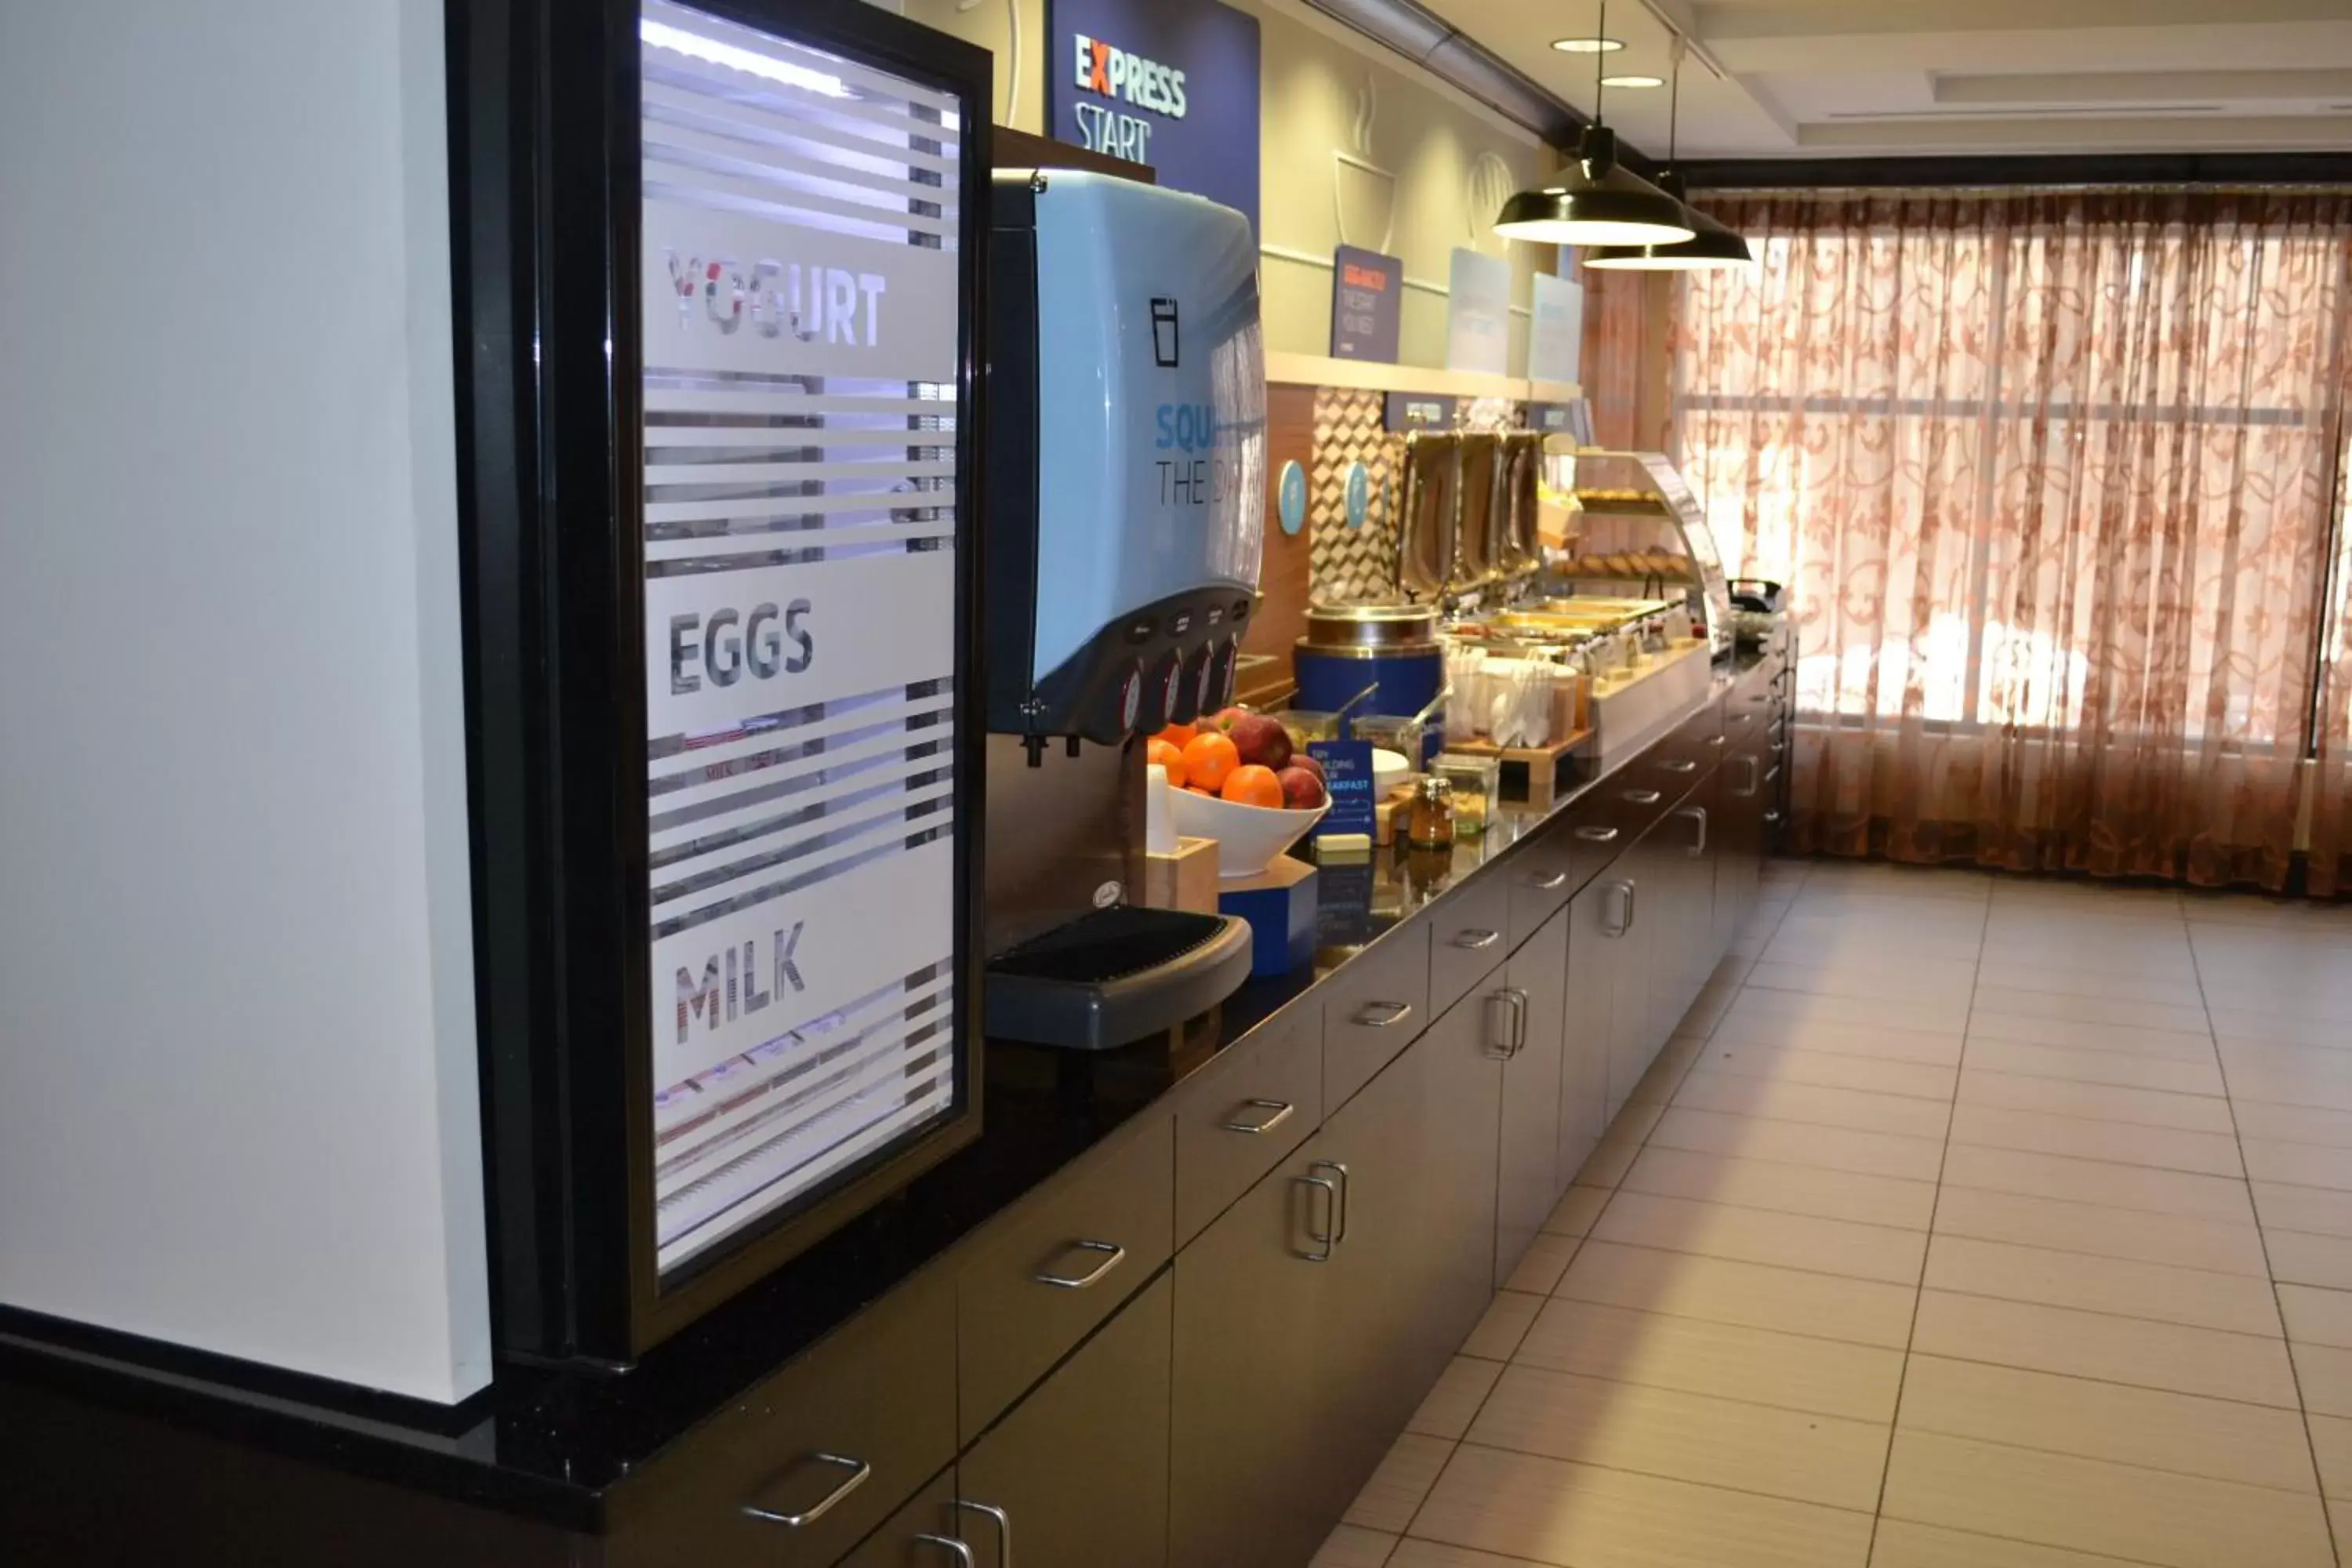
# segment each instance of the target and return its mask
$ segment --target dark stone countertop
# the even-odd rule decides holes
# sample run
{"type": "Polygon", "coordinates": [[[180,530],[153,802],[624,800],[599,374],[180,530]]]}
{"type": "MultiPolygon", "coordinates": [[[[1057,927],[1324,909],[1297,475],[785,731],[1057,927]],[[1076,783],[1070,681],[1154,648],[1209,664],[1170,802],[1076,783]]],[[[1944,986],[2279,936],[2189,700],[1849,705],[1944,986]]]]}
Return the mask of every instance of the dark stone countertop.
{"type": "MultiPolygon", "coordinates": [[[[454,1409],[383,1396],[48,1323],[34,1333],[0,1321],[0,1413],[12,1379],[138,1411],[274,1451],[574,1529],[598,1529],[609,1493],[702,1421],[1069,1164],[1287,1008],[1316,1003],[1316,988],[1404,922],[1506,859],[1546,824],[1617,771],[1580,776],[1543,813],[1507,802],[1486,833],[1442,852],[1377,848],[1368,860],[1321,867],[1319,944],[1312,965],[1286,977],[1255,979],[1184,1031],[1115,1050],[1084,1054],[991,1041],[984,1049],[984,1131],[974,1144],[656,1348],[628,1371],[604,1373],[502,1363],[491,1386],[454,1409]]],[[[1722,695],[1756,662],[1746,656],[1716,670],[1711,691],[1681,717],[1722,695]]]]}

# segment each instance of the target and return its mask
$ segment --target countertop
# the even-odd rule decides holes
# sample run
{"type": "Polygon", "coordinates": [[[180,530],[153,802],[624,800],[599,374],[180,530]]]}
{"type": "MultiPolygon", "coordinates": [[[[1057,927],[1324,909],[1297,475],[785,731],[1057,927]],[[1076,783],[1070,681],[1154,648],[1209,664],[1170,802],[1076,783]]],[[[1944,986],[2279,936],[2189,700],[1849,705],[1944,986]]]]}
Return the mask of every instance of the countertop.
{"type": "MultiPolygon", "coordinates": [[[[1288,976],[1254,980],[1184,1032],[1105,1053],[1066,1052],[992,1041],[984,1048],[984,1132],[974,1144],[621,1372],[595,1373],[502,1364],[491,1387],[453,1409],[360,1393],[180,1352],[131,1353],[115,1338],[58,1325],[34,1335],[0,1322],[0,1406],[9,1379],[138,1410],[289,1455],[579,1530],[598,1528],[608,1492],[701,1421],[1038,1186],[1379,943],[1387,933],[1508,858],[1538,829],[1616,772],[1579,777],[1544,813],[1507,803],[1483,836],[1461,839],[1450,851],[1375,850],[1369,860],[1321,867],[1318,946],[1313,964],[1288,976]]],[[[1745,656],[1716,669],[1713,686],[1681,718],[1721,696],[1756,662],[1745,656]]]]}

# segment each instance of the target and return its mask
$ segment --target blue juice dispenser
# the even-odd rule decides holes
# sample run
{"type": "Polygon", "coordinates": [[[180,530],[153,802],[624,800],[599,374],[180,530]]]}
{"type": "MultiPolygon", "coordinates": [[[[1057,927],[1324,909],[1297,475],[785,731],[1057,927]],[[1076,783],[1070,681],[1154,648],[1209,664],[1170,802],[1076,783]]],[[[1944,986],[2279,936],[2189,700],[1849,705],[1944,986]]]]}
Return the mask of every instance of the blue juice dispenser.
{"type": "Polygon", "coordinates": [[[992,189],[987,420],[987,694],[990,730],[1027,738],[1033,761],[1049,735],[1115,743],[1226,704],[1260,574],[1265,477],[1265,385],[1255,236],[1243,215],[1201,197],[1087,170],[998,171],[992,189]]]}

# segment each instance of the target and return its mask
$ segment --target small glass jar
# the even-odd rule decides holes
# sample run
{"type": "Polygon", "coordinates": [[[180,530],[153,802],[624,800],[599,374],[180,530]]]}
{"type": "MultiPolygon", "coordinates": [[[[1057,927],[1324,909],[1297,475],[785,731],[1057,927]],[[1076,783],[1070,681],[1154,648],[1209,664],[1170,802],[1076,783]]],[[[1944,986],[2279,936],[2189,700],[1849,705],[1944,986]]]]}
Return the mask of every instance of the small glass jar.
{"type": "Polygon", "coordinates": [[[1464,838],[1483,836],[1499,806],[1500,759],[1447,752],[1439,758],[1434,771],[1450,784],[1456,835],[1464,838]]]}
{"type": "Polygon", "coordinates": [[[1445,848],[1453,846],[1455,839],[1455,814],[1451,783],[1441,774],[1430,774],[1420,781],[1408,814],[1406,841],[1412,848],[1445,848]]]}

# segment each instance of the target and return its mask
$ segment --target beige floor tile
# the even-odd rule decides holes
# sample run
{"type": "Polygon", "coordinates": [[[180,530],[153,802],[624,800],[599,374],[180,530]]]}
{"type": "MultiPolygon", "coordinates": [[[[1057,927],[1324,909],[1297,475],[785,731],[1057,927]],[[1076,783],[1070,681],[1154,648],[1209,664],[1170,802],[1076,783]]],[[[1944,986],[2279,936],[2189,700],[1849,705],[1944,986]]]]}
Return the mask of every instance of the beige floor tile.
{"type": "Polygon", "coordinates": [[[1401,1542],[1396,1552],[1388,1561],[1387,1568],[1528,1568],[1529,1559],[1510,1558],[1438,1542],[1407,1539],[1401,1542]]]}
{"type": "Polygon", "coordinates": [[[1676,1026],[1676,1031],[1704,1037],[1709,1036],[1738,996],[1742,994],[1742,986],[1738,982],[1709,981],[1676,1026]]]}
{"type": "Polygon", "coordinates": [[[1937,1234],[2240,1275],[2261,1281],[2269,1278],[2262,1232],[2247,1220],[2205,1220],[2176,1215],[2134,1211],[2022,1194],[1947,1185],[1937,1197],[1934,1224],[1937,1234]]]}
{"type": "Polygon", "coordinates": [[[2352,1110],[2352,1051],[2263,1043],[2232,1043],[2221,1046],[2218,1050],[2231,1097],[2342,1110],[2352,1110]]]}
{"type": "Polygon", "coordinates": [[[2352,1419],[2311,1414],[2307,1418],[2311,1449],[2324,1493],[2332,1500],[2352,1500],[2352,1419]]]}
{"type": "Polygon", "coordinates": [[[2029,1016],[2089,1022],[2183,1033],[2196,1033],[2208,1029],[2208,1018],[2201,1005],[2179,1005],[2117,998],[2076,996],[2001,985],[1988,978],[1977,985],[1974,1004],[1977,1011],[2009,1016],[2029,1016]]]}
{"type": "Polygon", "coordinates": [[[1792,919],[1914,923],[1923,928],[1963,930],[1981,928],[1987,913],[1984,900],[1931,895],[1921,897],[1874,889],[1835,889],[1810,886],[1797,893],[1789,911],[1792,919]]]}
{"type": "Polygon", "coordinates": [[[1769,1017],[1811,1024],[1853,1025],[1932,1033],[1965,1032],[1969,1018],[1967,1003],[1931,1003],[1845,996],[1752,987],[1745,988],[1726,1016],[1725,1022],[1769,1017]]]}
{"type": "Polygon", "coordinates": [[[1864,1175],[1780,1163],[1723,1157],[1652,1144],[1644,1150],[1622,1184],[1624,1190],[1874,1225],[1927,1230],[1936,1205],[1937,1190],[1932,1182],[1864,1175]]]}
{"type": "Polygon", "coordinates": [[[2203,1030],[2179,1031],[2098,1023],[2088,1020],[2032,1016],[2003,1012],[1980,1005],[1970,1015],[1967,1028],[1970,1040],[2000,1039],[2054,1046],[2075,1050],[2101,1050],[2210,1063],[2215,1056],[2212,1036],[2203,1030]]]}
{"type": "Polygon", "coordinates": [[[1334,1530],[1307,1568],[1383,1568],[1401,1538],[1395,1533],[1368,1530],[1355,1525],[1343,1523],[1334,1530]]]}
{"type": "Polygon", "coordinates": [[[1415,1535],[1540,1563],[1611,1568],[1864,1568],[1872,1523],[1869,1514],[1465,1444],[1449,1465],[1415,1523],[1415,1535]]]}
{"type": "Polygon", "coordinates": [[[2050,904],[2064,909],[2075,908],[2150,910],[2178,917],[2181,909],[2179,891],[2168,885],[2146,884],[2070,877],[2011,874],[1995,878],[1991,896],[1997,904],[2050,904]]]}
{"type": "Polygon", "coordinates": [[[1663,1105],[1670,1102],[1675,1089],[1696,1056],[1706,1049],[1704,1037],[1694,1041],[1678,1037],[1668,1041],[1627,1095],[1629,1102],[1663,1105]]]}
{"type": "Polygon", "coordinates": [[[1793,1018],[1741,1015],[1736,1006],[1710,1037],[1710,1048],[1790,1049],[1957,1068],[1961,1059],[1964,1036],[1957,1029],[1942,1033],[1891,1028],[1877,1025],[1829,1023],[1793,1018]]]}
{"type": "Polygon", "coordinates": [[[2155,1090],[2186,1096],[2221,1097],[2224,1088],[2218,1061],[2210,1051],[2202,1061],[2182,1058],[2144,1056],[2102,1049],[2082,1049],[1989,1037],[1972,1038],[1964,1059],[1964,1068],[2019,1076],[2155,1090]]]}
{"type": "Polygon", "coordinates": [[[1916,1291],[1911,1287],[1594,1241],[1588,1241],[1555,1292],[1554,1297],[1901,1350],[1907,1342],[1916,1291]]]}
{"type": "Polygon", "coordinates": [[[1942,1174],[1945,1188],[1967,1187],[2100,1205],[2111,1207],[2224,1221],[2251,1221],[2253,1215],[2245,1184],[2240,1180],[2090,1159],[1955,1143],[1948,1152],[1942,1174]]]}
{"type": "Polygon", "coordinates": [[[2352,1237],[2352,1192],[2278,1184],[2257,1180],[2252,1184],[2252,1199],[2264,1229],[2290,1230],[2341,1237],[2352,1237]]]}
{"type": "Polygon", "coordinates": [[[1916,1354],[1906,1368],[1900,1420],[1902,1428],[2095,1458],[2228,1481],[2308,1492],[2312,1488],[2311,1462],[2301,1416],[2292,1410],[1916,1354]]]}
{"type": "Polygon", "coordinates": [[[2229,1135],[2236,1131],[2228,1101],[2220,1098],[2051,1078],[2027,1077],[1975,1067],[1973,1047],[1970,1065],[1964,1069],[1958,1099],[1969,1104],[2229,1135]]]}
{"type": "Polygon", "coordinates": [[[1922,1232],[1622,1190],[1593,1229],[1592,1240],[1906,1285],[1916,1284],[1927,1238],[1922,1232]]]}
{"type": "Polygon", "coordinates": [[[1786,1083],[1914,1097],[1949,1102],[1957,1088],[1958,1072],[1948,1066],[1830,1051],[1722,1042],[1710,1040],[1695,1069],[1786,1083]]]}
{"type": "Polygon", "coordinates": [[[2341,1021],[2312,1018],[2221,1005],[2210,1010],[2214,1035],[2224,1042],[2231,1044],[2284,1044],[2315,1048],[2346,1049],[2347,1028],[2341,1021]]]}
{"type": "Polygon", "coordinates": [[[1931,1289],[2260,1335],[2279,1333],[2277,1308],[2267,1279],[1938,1234],[1929,1248],[1925,1282],[1931,1289]]]}
{"type": "Polygon", "coordinates": [[[1585,1236],[1612,1194],[1612,1189],[1574,1184],[1568,1190],[1542,1226],[1545,1233],[1572,1237],[1585,1236]]]}
{"type": "Polygon", "coordinates": [[[2221,1135],[1992,1108],[1963,1102],[1954,1108],[1951,1142],[2234,1177],[2242,1174],[2236,1139],[2221,1135]]]}
{"type": "Polygon", "coordinates": [[[1557,1298],[1547,1305],[1522,1342],[1514,1363],[1885,1425],[1894,1418],[1904,1359],[1901,1351],[1557,1298]]]}
{"type": "Polygon", "coordinates": [[[1622,1109],[1576,1176],[1576,1184],[1612,1189],[1622,1178],[1666,1108],[1655,1103],[1628,1103],[1622,1109]]]}
{"type": "Polygon", "coordinates": [[[1463,1355],[1496,1361],[1508,1361],[1545,1300],[1539,1294],[1503,1289],[1496,1294],[1484,1316],[1460,1349],[1463,1355]]]}
{"type": "Polygon", "coordinates": [[[1836,996],[1885,999],[1898,1002],[1966,1003],[1977,984],[1974,960],[1871,957],[1824,963],[1758,963],[1746,981],[1750,987],[1836,996]]]}
{"type": "Polygon", "coordinates": [[[2215,1015],[2252,1016],[2249,1026],[2231,1031],[2244,1035],[2270,1028],[2289,1029],[2297,1022],[2334,1026],[2333,1038],[2340,1042],[2352,1029],[2352,990],[2315,976],[2320,972],[2305,969],[2290,980],[2254,974],[2239,975],[2205,973],[2202,982],[2203,1004],[2215,1015]]]}
{"type": "Polygon", "coordinates": [[[2276,1286],[2277,1301],[2284,1321],[2287,1336],[2299,1343],[2352,1350],[2352,1292],[2282,1282],[2276,1286]]]}
{"type": "Polygon", "coordinates": [[[1967,867],[1919,866],[1894,862],[1821,858],[1802,862],[1813,868],[1805,886],[1810,889],[1870,891],[1925,898],[1938,898],[1980,903],[1991,897],[1999,879],[1991,872],[1967,867]]]}
{"type": "Polygon", "coordinates": [[[2264,1235],[2272,1276],[2280,1282],[2352,1292],[2352,1239],[2278,1228],[2266,1228],[2264,1235]]]}
{"type": "Polygon", "coordinates": [[[2159,980],[2194,979],[2193,957],[2186,937],[2163,934],[2129,933],[2120,938],[2078,932],[2061,935],[1987,937],[1979,959],[1984,968],[1994,972],[2005,967],[2041,969],[2059,967],[2111,976],[2138,975],[2159,980]]]}
{"type": "Polygon", "coordinates": [[[2352,1418],[2352,1352],[2323,1346],[2290,1342],[2290,1349],[2305,1406],[2309,1412],[2352,1418]]]}
{"type": "MultiPolygon", "coordinates": [[[[2123,1559],[2072,1552],[2064,1549],[2008,1540],[1903,1521],[1883,1519],[1878,1521],[1871,1563],[1873,1568],[2138,1568],[2123,1559]]],[[[1484,1568],[1478,1564],[1463,1564],[1460,1568],[1484,1568]]]]}
{"type": "Polygon", "coordinates": [[[1982,938],[1972,927],[1919,930],[1877,924],[1813,920],[1780,925],[1759,956],[1767,962],[1805,964],[1864,962],[1880,957],[1934,959],[1975,963],[1979,959],[1982,938]]]}
{"type": "Polygon", "coordinates": [[[1406,1531],[1455,1447],[1451,1440],[1409,1432],[1400,1436],[1345,1515],[1345,1522],[1368,1530],[1397,1533],[1406,1531]]]}
{"type": "Polygon", "coordinates": [[[1505,1363],[1458,1354],[1454,1358],[1406,1426],[1407,1432],[1457,1441],[1465,1435],[1504,1368],[1505,1363]]]}
{"type": "Polygon", "coordinates": [[[1962,1528],[2178,1568],[2332,1568],[2334,1552],[2317,1497],[1898,1429],[1890,1458],[1884,1510],[1887,1517],[1962,1528]]]}
{"type": "Polygon", "coordinates": [[[1701,1068],[1685,1078],[1675,1099],[1675,1105],[1723,1113],[1942,1140],[1950,1115],[1947,1103],[1911,1096],[1881,1094],[1710,1071],[1701,1068]]]}
{"type": "Polygon", "coordinates": [[[1935,1180],[1941,1164],[1944,1146],[1940,1140],[1851,1130],[1752,1117],[1731,1116],[1677,1106],[1668,1110],[1650,1134],[1652,1145],[1916,1180],[1935,1180]]]}
{"type": "Polygon", "coordinates": [[[2352,1112],[2258,1100],[2241,1096],[2231,1100],[2235,1125],[2241,1136],[2276,1142],[2309,1143],[2352,1149],[2352,1112]]]}
{"type": "Polygon", "coordinates": [[[2015,950],[2005,947],[1999,957],[1987,957],[1982,963],[1980,976],[1982,983],[2000,989],[2049,992],[2072,995],[2147,1001],[2181,1007],[2201,1007],[2206,1001],[2196,977],[2176,970],[2168,973],[2119,973],[2095,968],[2069,965],[2052,967],[2046,963],[2021,963],[2010,956],[2015,950]]]}
{"type": "Polygon", "coordinates": [[[1922,1292],[1911,1347],[1915,1354],[1931,1354],[2294,1409],[2297,1405],[2294,1382],[2283,1342],[2270,1338],[1931,1289],[1922,1292]]]}
{"type": "Polygon", "coordinates": [[[2193,889],[2183,893],[2183,912],[2193,929],[2205,925],[2262,928],[2265,931],[2323,936],[2352,935],[2352,905],[2287,899],[2274,899],[2243,893],[2212,893],[2193,889]]]}
{"type": "Polygon", "coordinates": [[[1473,1444],[1868,1512],[1874,1510],[1887,1441],[1885,1424],[1847,1420],[1688,1393],[1580,1376],[1517,1364],[1505,1373],[1475,1421],[1468,1438],[1473,1444]]]}
{"type": "Polygon", "coordinates": [[[2273,1142],[2263,1138],[2245,1137],[2241,1140],[2248,1176],[2254,1180],[2352,1193],[2352,1149],[2328,1147],[2315,1144],[2273,1142]]]}
{"type": "Polygon", "coordinates": [[[1539,1295],[1549,1294],[1569,1265],[1580,1243],[1580,1238],[1539,1232],[1505,1281],[1504,1289],[1539,1295]]]}

